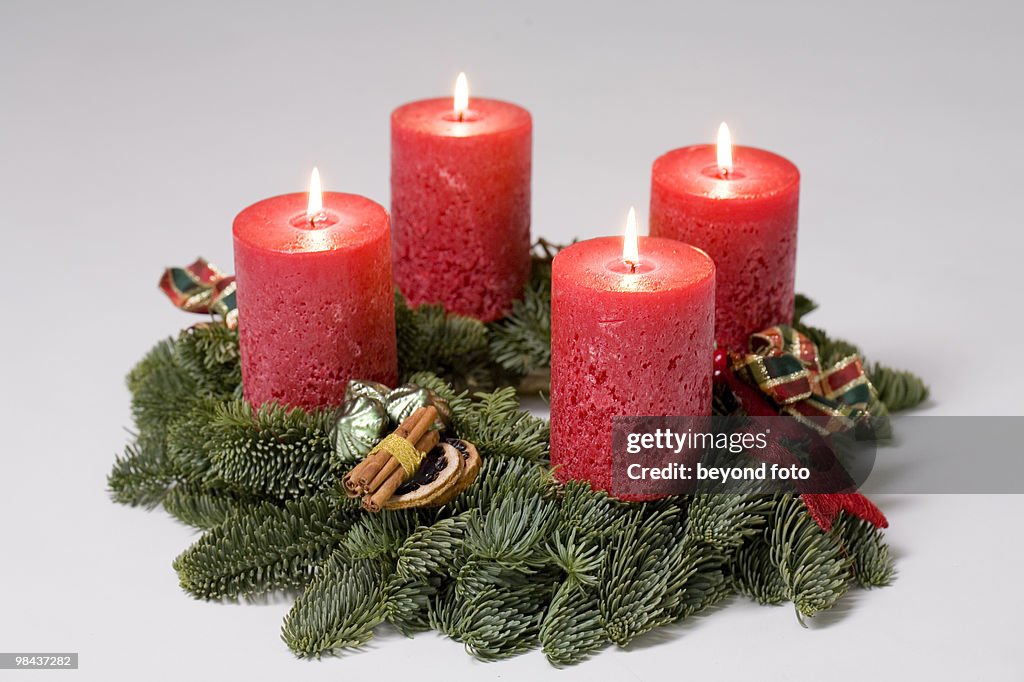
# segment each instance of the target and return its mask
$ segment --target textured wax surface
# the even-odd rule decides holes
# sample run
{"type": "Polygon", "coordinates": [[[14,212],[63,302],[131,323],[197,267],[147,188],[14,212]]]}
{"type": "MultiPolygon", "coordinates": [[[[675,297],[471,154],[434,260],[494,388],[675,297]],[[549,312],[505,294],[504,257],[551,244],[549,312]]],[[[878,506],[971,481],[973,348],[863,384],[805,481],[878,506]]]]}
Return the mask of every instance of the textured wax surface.
{"type": "Polygon", "coordinates": [[[705,253],[673,240],[641,238],[639,252],[643,275],[624,275],[613,270],[621,265],[622,238],[608,237],[577,243],[561,251],[554,260],[552,291],[551,428],[551,461],[560,479],[585,479],[598,489],[612,490],[612,418],[619,415],[709,415],[711,410],[715,267],[705,253]]]}
{"type": "Polygon", "coordinates": [[[800,173],[790,161],[769,152],[747,147],[733,147],[734,171],[726,181],[717,176],[715,146],[701,145],[671,151],[656,160],[653,166],[650,217],[651,235],[681,240],[705,250],[714,260],[717,268],[716,335],[719,344],[735,351],[746,348],[749,335],[774,324],[791,322],[794,296],[800,173]]]}
{"type": "Polygon", "coordinates": [[[442,303],[450,311],[489,321],[502,317],[515,299],[520,297],[530,268],[530,190],[532,122],[528,111],[510,103],[472,98],[465,122],[453,120],[451,97],[410,103],[392,113],[392,240],[395,282],[411,304],[442,303]]]}
{"type": "Polygon", "coordinates": [[[356,195],[324,193],[324,207],[330,226],[312,230],[301,226],[306,209],[307,194],[291,194],[264,200],[240,212],[234,223],[235,265],[237,280],[243,386],[245,398],[255,406],[270,401],[307,408],[342,404],[347,381],[351,378],[374,380],[393,385],[398,380],[394,312],[390,262],[389,223],[386,211],[376,203],[356,195]]]}

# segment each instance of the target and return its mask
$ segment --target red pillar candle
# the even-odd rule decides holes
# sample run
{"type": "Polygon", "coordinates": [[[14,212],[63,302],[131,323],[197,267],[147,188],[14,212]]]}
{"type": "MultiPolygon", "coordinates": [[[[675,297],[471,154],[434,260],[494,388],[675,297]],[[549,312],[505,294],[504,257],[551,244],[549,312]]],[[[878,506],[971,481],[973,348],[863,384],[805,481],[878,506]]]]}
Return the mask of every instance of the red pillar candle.
{"type": "Polygon", "coordinates": [[[318,176],[314,170],[314,186],[309,194],[294,193],[263,200],[241,211],[233,225],[243,388],[245,398],[255,406],[271,401],[307,408],[342,404],[348,379],[376,380],[392,386],[397,382],[397,356],[390,254],[389,218],[385,208],[364,197],[334,192],[320,194],[318,176]]]}
{"type": "Polygon", "coordinates": [[[782,156],[750,147],[731,147],[724,123],[718,146],[700,145],[673,150],[658,158],[653,164],[650,215],[650,235],[680,240],[703,249],[714,259],[717,270],[716,337],[719,344],[731,350],[746,349],[749,335],[774,324],[791,322],[793,312],[800,175],[796,166],[782,156]]]}
{"type": "Polygon", "coordinates": [[[511,103],[475,98],[469,107],[467,92],[457,90],[457,102],[446,98],[417,101],[396,109],[391,116],[392,150],[391,184],[392,236],[395,282],[410,304],[441,303],[449,311],[491,322],[507,313],[512,302],[521,296],[530,268],[530,192],[532,121],[528,111],[511,103]]]}
{"type": "Polygon", "coordinates": [[[677,241],[650,237],[639,239],[639,258],[624,253],[622,238],[606,237],[576,243],[559,252],[553,261],[551,321],[552,325],[550,455],[558,478],[585,480],[597,489],[612,490],[612,418],[623,416],[710,415],[712,391],[715,265],[705,252],[677,241]]]}

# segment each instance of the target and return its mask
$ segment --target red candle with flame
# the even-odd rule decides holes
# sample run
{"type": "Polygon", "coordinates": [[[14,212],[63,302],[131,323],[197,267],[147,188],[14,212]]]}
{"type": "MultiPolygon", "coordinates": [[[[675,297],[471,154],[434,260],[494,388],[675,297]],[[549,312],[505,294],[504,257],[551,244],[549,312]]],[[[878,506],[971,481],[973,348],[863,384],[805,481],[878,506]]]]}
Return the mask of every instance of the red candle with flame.
{"type": "Polygon", "coordinates": [[[674,240],[649,237],[637,240],[635,215],[631,210],[627,225],[627,239],[607,237],[576,243],[561,251],[554,259],[552,276],[551,439],[551,462],[559,478],[587,480],[597,489],[612,490],[612,417],[621,416],[710,415],[712,391],[715,265],[705,252],[674,240]]]}
{"type": "Polygon", "coordinates": [[[233,225],[243,388],[246,399],[255,406],[271,401],[307,408],[342,404],[348,379],[367,379],[394,385],[397,380],[396,340],[390,254],[389,219],[385,208],[364,197],[334,192],[321,193],[319,175],[314,168],[310,194],[294,193],[263,200],[241,211],[233,225]]]}
{"type": "Polygon", "coordinates": [[[719,144],[693,146],[670,151],[653,162],[650,215],[650,235],[675,239],[700,247],[714,259],[717,268],[716,337],[718,344],[731,350],[746,349],[749,335],[775,324],[791,322],[793,313],[800,176],[797,167],[782,156],[750,147],[732,147],[724,122],[719,132],[719,144]]]}
{"type": "Polygon", "coordinates": [[[413,102],[396,109],[391,116],[392,146],[392,232],[395,282],[410,304],[441,303],[449,311],[491,321],[506,315],[513,301],[521,296],[530,269],[530,192],[532,121],[528,111],[511,103],[482,99],[469,100],[464,74],[459,75],[455,100],[445,98],[413,102]]]}

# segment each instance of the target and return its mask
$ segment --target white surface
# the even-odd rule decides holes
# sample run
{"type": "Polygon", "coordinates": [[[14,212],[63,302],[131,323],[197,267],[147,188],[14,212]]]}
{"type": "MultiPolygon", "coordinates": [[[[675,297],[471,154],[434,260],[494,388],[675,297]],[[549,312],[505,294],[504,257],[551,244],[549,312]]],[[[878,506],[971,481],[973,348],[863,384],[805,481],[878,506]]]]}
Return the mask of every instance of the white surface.
{"type": "Polygon", "coordinates": [[[555,671],[535,652],[502,664],[477,664],[455,644],[426,634],[411,640],[383,634],[365,652],[318,663],[296,662],[277,637],[287,605],[223,606],[195,602],[180,594],[169,562],[194,536],[165,517],[114,506],[104,495],[105,476],[130,422],[122,375],[154,341],[193,321],[164,302],[154,287],[160,268],[202,255],[230,268],[230,219],[243,206],[269,195],[302,189],[315,162],[328,188],[362,193],[388,203],[388,111],[406,100],[447,93],[458,70],[467,70],[473,92],[518,101],[535,116],[534,234],[559,239],[619,232],[631,203],[646,221],[650,162],[668,148],[712,139],[720,119],[728,120],[738,142],[772,149],[793,159],[803,171],[798,287],[823,303],[814,321],[860,342],[874,358],[920,371],[934,386],[933,414],[1022,414],[1020,232],[1019,180],[1024,149],[1019,3],[622,3],[349,3],[228,6],[177,2],[144,7],[113,4],[4,2],[0,7],[0,257],[5,325],[0,342],[4,446],[0,458],[0,650],[80,651],[80,679],[348,679],[416,675],[421,679],[655,679],[680,672],[690,679],[1022,679],[1024,668],[1015,645],[1024,598],[1011,577],[1024,559],[1016,520],[1024,511],[1021,496],[908,496],[878,500],[890,519],[900,575],[894,588],[852,594],[842,609],[801,630],[788,607],[760,608],[742,602],[567,671],[555,671]]]}

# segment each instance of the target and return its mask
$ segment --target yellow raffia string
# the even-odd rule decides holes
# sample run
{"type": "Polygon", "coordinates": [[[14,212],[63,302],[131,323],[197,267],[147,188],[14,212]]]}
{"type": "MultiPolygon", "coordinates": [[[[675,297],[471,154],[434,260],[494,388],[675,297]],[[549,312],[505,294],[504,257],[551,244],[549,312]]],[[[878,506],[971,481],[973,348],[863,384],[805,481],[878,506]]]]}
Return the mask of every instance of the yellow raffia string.
{"type": "Polygon", "coordinates": [[[415,446],[406,439],[392,432],[387,436],[371,450],[370,455],[383,449],[396,459],[405,472],[407,479],[412,477],[420,466],[424,456],[415,446]]]}

